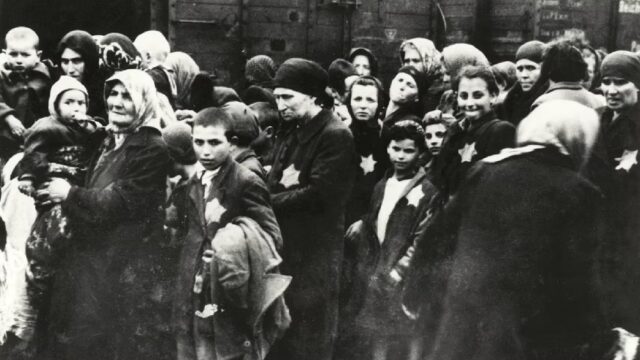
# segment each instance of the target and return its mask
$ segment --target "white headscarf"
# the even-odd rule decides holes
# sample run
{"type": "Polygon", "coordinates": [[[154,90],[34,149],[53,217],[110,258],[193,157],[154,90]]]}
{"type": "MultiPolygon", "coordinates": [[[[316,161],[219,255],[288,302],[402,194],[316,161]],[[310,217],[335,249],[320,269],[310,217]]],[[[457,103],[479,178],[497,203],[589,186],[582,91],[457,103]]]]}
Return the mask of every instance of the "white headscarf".
{"type": "Polygon", "coordinates": [[[599,119],[597,113],[592,109],[576,102],[567,100],[554,100],[543,103],[532,111],[518,126],[516,140],[519,147],[533,144],[556,147],[561,153],[569,156],[577,168],[582,167],[586,161],[595,142],[599,129],[599,119]]]}
{"type": "Polygon", "coordinates": [[[130,95],[133,102],[136,114],[134,122],[127,129],[117,129],[109,124],[107,128],[117,133],[129,133],[137,131],[140,127],[145,126],[160,129],[160,127],[157,92],[152,78],[142,70],[131,69],[121,71],[116,73],[105,82],[105,91],[104,89],[105,104],[107,104],[107,99],[111,90],[115,84],[121,83],[130,95]]]}

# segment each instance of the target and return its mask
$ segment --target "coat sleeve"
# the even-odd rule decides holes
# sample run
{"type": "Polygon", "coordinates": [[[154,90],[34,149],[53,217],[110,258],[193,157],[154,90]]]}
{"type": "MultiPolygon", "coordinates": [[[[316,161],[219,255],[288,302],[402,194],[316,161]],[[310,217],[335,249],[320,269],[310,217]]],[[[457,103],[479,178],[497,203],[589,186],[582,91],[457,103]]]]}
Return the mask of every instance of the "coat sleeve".
{"type": "Polygon", "coordinates": [[[273,206],[277,210],[291,211],[316,209],[314,211],[322,211],[334,206],[346,197],[350,192],[355,174],[353,164],[355,160],[355,150],[352,136],[348,129],[337,129],[323,134],[318,147],[318,152],[312,162],[308,184],[302,187],[277,193],[272,195],[273,206]]]}
{"type": "Polygon", "coordinates": [[[486,152],[481,156],[484,157],[499,153],[502,149],[506,148],[510,148],[515,146],[515,127],[511,124],[505,121],[501,121],[491,127],[490,131],[489,138],[486,146],[484,150],[486,152]]]}
{"type": "Polygon", "coordinates": [[[43,179],[48,170],[48,164],[47,155],[51,150],[51,141],[50,141],[55,134],[45,128],[40,127],[36,124],[27,132],[24,144],[24,156],[20,163],[20,178],[43,179]]]}
{"type": "Polygon", "coordinates": [[[152,209],[148,208],[158,196],[162,199],[166,175],[170,160],[166,147],[158,143],[151,145],[133,149],[128,157],[129,164],[119,178],[104,189],[90,189],[73,186],[70,191],[67,199],[63,204],[63,208],[71,216],[91,224],[114,224],[139,220],[147,217],[152,209]]]}
{"type": "Polygon", "coordinates": [[[256,178],[254,181],[250,181],[243,193],[242,205],[245,210],[245,215],[258,223],[264,231],[271,235],[278,250],[282,249],[283,242],[281,233],[271,203],[269,192],[264,182],[256,178]]]}
{"type": "Polygon", "coordinates": [[[0,121],[4,122],[7,115],[11,114],[15,115],[15,110],[10,106],[7,103],[6,97],[4,89],[6,85],[4,84],[8,81],[4,74],[0,74],[0,121]]]}

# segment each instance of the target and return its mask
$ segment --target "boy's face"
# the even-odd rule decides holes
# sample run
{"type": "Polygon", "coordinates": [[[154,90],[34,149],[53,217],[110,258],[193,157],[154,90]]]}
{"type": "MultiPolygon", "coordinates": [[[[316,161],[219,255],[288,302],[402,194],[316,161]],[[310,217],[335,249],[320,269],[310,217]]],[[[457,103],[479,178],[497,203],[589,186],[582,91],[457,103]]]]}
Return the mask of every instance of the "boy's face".
{"type": "Polygon", "coordinates": [[[196,125],[193,129],[192,136],[195,154],[198,160],[206,170],[215,170],[230,156],[231,144],[228,140],[225,134],[226,131],[224,127],[220,126],[202,126],[196,125]]]}
{"type": "Polygon", "coordinates": [[[419,152],[413,139],[404,139],[402,140],[391,140],[388,146],[387,150],[390,160],[394,167],[395,171],[405,172],[414,168],[419,160],[419,152]]]}
{"type": "Polygon", "coordinates": [[[61,118],[71,121],[81,117],[84,118],[87,111],[87,107],[86,98],[85,94],[80,91],[76,90],[68,90],[61,94],[58,103],[58,112],[61,118]]]}
{"type": "Polygon", "coordinates": [[[34,42],[26,39],[19,40],[13,40],[8,42],[5,50],[4,51],[7,56],[7,62],[11,70],[21,73],[28,71],[34,68],[39,61],[41,52],[36,49],[34,42]]]}
{"type": "Polygon", "coordinates": [[[446,128],[444,124],[432,124],[426,126],[425,131],[425,138],[428,150],[432,155],[438,155],[440,151],[444,137],[446,133],[446,128]]]}

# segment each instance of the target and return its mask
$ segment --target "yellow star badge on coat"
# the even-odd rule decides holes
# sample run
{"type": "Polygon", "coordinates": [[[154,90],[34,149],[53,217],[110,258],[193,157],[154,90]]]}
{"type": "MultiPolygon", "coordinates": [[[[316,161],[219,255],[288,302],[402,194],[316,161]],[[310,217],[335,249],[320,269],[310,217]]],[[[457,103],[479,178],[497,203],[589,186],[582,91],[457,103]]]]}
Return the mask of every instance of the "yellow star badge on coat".
{"type": "Polygon", "coordinates": [[[285,189],[299,184],[299,179],[300,171],[295,168],[294,164],[292,164],[284,170],[280,182],[284,187],[285,189]]]}
{"type": "Polygon", "coordinates": [[[615,169],[616,170],[624,170],[628,173],[632,167],[638,163],[637,158],[638,150],[631,151],[625,149],[621,157],[615,158],[615,160],[619,162],[615,169]]]}
{"type": "Polygon", "coordinates": [[[361,156],[361,161],[360,166],[363,171],[364,175],[368,175],[366,174],[371,173],[374,171],[375,165],[377,162],[373,157],[372,153],[371,155],[367,156],[368,157],[361,156]]]}
{"type": "Polygon", "coordinates": [[[413,188],[407,195],[406,197],[408,201],[408,205],[413,206],[417,208],[421,199],[423,198],[425,194],[424,193],[421,186],[416,186],[418,187],[413,188]]]}
{"type": "Polygon", "coordinates": [[[215,198],[206,203],[205,214],[205,218],[207,223],[220,222],[221,216],[227,211],[225,207],[221,204],[217,198],[215,198]]]}
{"type": "Polygon", "coordinates": [[[477,154],[476,145],[475,141],[472,143],[466,143],[463,148],[459,149],[458,152],[461,157],[461,163],[467,162],[471,162],[473,157],[477,154]]]}

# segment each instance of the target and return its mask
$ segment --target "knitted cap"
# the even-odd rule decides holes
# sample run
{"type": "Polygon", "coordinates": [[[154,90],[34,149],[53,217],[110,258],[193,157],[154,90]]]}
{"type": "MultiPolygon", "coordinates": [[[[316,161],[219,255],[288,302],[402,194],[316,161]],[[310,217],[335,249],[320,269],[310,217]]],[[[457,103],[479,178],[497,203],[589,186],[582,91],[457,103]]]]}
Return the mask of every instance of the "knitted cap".
{"type": "Polygon", "coordinates": [[[231,128],[227,129],[239,138],[241,145],[247,145],[258,137],[260,131],[256,115],[253,110],[243,103],[237,101],[233,101],[225,104],[219,109],[223,110],[231,119],[231,128]]]}
{"type": "Polygon", "coordinates": [[[59,100],[60,96],[65,92],[69,90],[77,90],[83,93],[86,98],[88,104],[88,91],[84,85],[74,78],[69,76],[64,75],[60,77],[60,79],[51,87],[50,94],[48,104],[48,108],[51,115],[55,117],[59,116],[56,105],[59,100]]]}
{"type": "Polygon", "coordinates": [[[633,83],[640,89],[640,57],[635,53],[628,51],[615,51],[604,58],[601,67],[601,71],[602,77],[618,77],[629,81],[633,83]]]}
{"type": "Polygon", "coordinates": [[[525,43],[519,47],[516,53],[516,62],[522,59],[526,59],[538,63],[542,62],[544,47],[545,49],[545,44],[540,41],[534,40],[525,43]]]}
{"type": "Polygon", "coordinates": [[[177,122],[168,126],[162,130],[162,136],[168,147],[170,157],[176,162],[180,164],[192,164],[196,162],[196,156],[193,148],[191,134],[191,127],[183,122],[177,122]]]}
{"type": "Polygon", "coordinates": [[[316,97],[321,97],[325,96],[325,90],[328,84],[328,74],[320,65],[315,62],[306,59],[298,58],[291,58],[284,62],[277,70],[274,81],[276,87],[286,88],[292,90],[316,97]]]}

